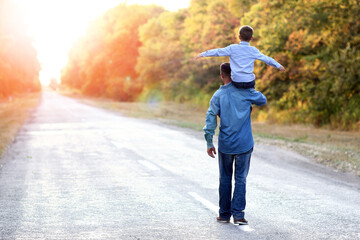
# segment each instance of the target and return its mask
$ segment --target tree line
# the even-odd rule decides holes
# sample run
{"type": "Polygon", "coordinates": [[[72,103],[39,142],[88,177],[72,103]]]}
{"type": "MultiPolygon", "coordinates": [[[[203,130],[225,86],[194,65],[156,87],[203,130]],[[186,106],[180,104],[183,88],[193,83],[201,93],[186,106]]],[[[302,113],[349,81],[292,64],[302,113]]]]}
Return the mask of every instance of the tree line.
{"type": "Polygon", "coordinates": [[[26,92],[37,91],[41,89],[39,78],[40,65],[37,57],[37,53],[32,44],[32,39],[27,34],[27,27],[25,21],[22,17],[21,11],[10,0],[0,0],[0,98],[8,97],[17,94],[26,92]]]}
{"type": "Polygon", "coordinates": [[[261,62],[255,63],[256,89],[261,91],[267,96],[269,104],[256,113],[258,118],[276,122],[289,123],[309,123],[317,126],[328,125],[334,128],[345,129],[360,129],[360,123],[360,19],[360,3],[356,0],[205,0],[192,0],[189,7],[175,12],[169,12],[157,6],[126,5],[122,4],[110,10],[90,25],[85,36],[75,43],[69,53],[69,61],[62,73],[62,83],[70,87],[78,89],[87,95],[107,97],[122,101],[155,100],[189,102],[206,106],[213,93],[219,86],[219,64],[229,60],[225,58],[207,58],[201,61],[192,61],[195,55],[207,49],[223,47],[238,42],[238,30],[241,25],[251,25],[254,29],[254,39],[251,44],[267,55],[272,56],[288,70],[285,74],[281,74],[275,69],[261,62]]]}

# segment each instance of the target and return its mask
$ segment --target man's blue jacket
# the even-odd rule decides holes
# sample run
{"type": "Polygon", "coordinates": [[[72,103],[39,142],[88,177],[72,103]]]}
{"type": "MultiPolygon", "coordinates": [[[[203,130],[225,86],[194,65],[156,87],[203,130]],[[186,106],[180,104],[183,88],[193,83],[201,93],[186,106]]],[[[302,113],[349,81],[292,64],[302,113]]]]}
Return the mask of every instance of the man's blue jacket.
{"type": "Polygon", "coordinates": [[[210,101],[210,105],[206,117],[206,124],[203,129],[205,133],[205,138],[207,142],[207,148],[213,148],[213,137],[217,124],[217,116],[220,117],[218,148],[222,153],[229,154],[240,154],[249,151],[254,145],[251,126],[251,114],[252,104],[260,106],[266,104],[266,97],[261,93],[252,88],[250,89],[241,89],[237,88],[231,83],[221,86],[214,94],[210,101]]]}

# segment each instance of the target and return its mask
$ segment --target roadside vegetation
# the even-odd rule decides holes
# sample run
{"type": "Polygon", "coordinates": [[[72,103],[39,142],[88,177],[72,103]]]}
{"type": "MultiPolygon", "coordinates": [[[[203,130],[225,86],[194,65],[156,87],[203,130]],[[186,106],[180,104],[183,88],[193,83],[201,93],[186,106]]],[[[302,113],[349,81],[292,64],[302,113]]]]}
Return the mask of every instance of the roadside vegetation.
{"type": "Polygon", "coordinates": [[[238,42],[238,30],[241,25],[251,25],[254,29],[254,40],[250,43],[283,65],[288,71],[283,74],[261,62],[255,64],[256,88],[264,93],[268,99],[268,105],[257,115],[258,120],[284,124],[309,124],[318,127],[329,127],[344,130],[360,130],[360,124],[360,20],[360,5],[358,0],[312,0],[302,1],[290,0],[286,1],[272,0],[192,0],[189,7],[175,12],[170,12],[156,6],[129,5],[121,4],[105,13],[90,25],[86,34],[74,44],[69,54],[69,61],[62,73],[62,83],[76,89],[89,96],[106,97],[121,101],[153,100],[172,101],[206,106],[213,92],[218,86],[219,65],[229,58],[208,58],[197,61],[191,61],[197,54],[209,49],[223,47],[238,42]]]}
{"type": "Polygon", "coordinates": [[[7,147],[14,139],[19,130],[29,115],[29,112],[37,106],[39,102],[41,97],[41,92],[31,93],[13,96],[14,97],[4,99],[0,99],[0,159],[5,152],[7,147]]]}
{"type": "MultiPolygon", "coordinates": [[[[360,177],[360,133],[357,131],[340,131],[323,128],[319,129],[311,125],[295,124],[289,125],[277,124],[273,124],[257,121],[253,118],[252,126],[254,134],[255,142],[270,145],[274,145],[294,151],[306,156],[321,164],[331,167],[338,171],[351,172],[360,177]]],[[[92,98],[83,96],[78,92],[62,89],[61,94],[77,98],[87,104],[118,112],[126,116],[138,118],[152,119],[165,124],[169,124],[201,131],[205,123],[205,115],[208,108],[186,103],[182,104],[174,102],[155,101],[151,102],[121,102],[105,98],[92,98]]],[[[261,110],[258,108],[254,108],[254,115],[258,114],[261,110]]]]}
{"type": "Polygon", "coordinates": [[[37,58],[37,53],[33,43],[33,39],[29,36],[26,22],[21,11],[13,1],[0,1],[0,158],[4,153],[8,144],[12,142],[16,134],[28,116],[28,112],[38,104],[40,97],[41,85],[39,79],[40,64],[37,58]]]}

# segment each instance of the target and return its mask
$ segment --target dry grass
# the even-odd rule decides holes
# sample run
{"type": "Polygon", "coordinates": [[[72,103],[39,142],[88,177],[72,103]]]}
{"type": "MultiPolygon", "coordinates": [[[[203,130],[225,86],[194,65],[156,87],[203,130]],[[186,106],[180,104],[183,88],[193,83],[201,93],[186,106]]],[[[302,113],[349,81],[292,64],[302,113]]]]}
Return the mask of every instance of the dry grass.
{"type": "Polygon", "coordinates": [[[349,172],[353,172],[360,177],[360,132],[349,132],[315,128],[311,126],[295,125],[287,126],[273,125],[262,123],[253,123],[253,128],[256,140],[263,143],[277,145],[288,148],[314,159],[318,162],[342,171],[349,172]]]}
{"type": "MultiPolygon", "coordinates": [[[[318,129],[311,126],[297,125],[288,126],[254,122],[252,126],[256,142],[265,144],[274,145],[290,149],[306,156],[313,158],[315,161],[342,171],[353,172],[360,177],[360,132],[352,132],[336,131],[324,129],[318,129]]],[[[192,128],[197,130],[201,130],[205,123],[205,119],[206,109],[189,104],[181,104],[170,102],[137,103],[118,102],[107,99],[96,99],[84,98],[78,95],[85,103],[112,110],[116,110],[125,115],[133,117],[156,119],[168,123],[182,127],[192,128]]]]}
{"type": "Polygon", "coordinates": [[[15,137],[18,131],[28,117],[29,111],[33,109],[38,104],[40,99],[41,93],[31,93],[12,97],[11,101],[8,99],[0,99],[0,157],[3,155],[9,143],[11,143],[15,137]]]}

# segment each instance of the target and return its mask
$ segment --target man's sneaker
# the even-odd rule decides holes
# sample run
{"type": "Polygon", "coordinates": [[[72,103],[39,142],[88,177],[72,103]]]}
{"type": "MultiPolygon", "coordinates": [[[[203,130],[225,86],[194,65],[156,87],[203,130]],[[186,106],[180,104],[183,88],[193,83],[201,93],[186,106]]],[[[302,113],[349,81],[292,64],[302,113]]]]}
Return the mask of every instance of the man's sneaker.
{"type": "Polygon", "coordinates": [[[217,221],[220,222],[225,223],[229,223],[230,221],[230,219],[225,219],[221,217],[217,217],[217,221]]]}
{"type": "Polygon", "coordinates": [[[248,225],[248,221],[245,219],[234,219],[234,224],[243,225],[248,225]]]}

